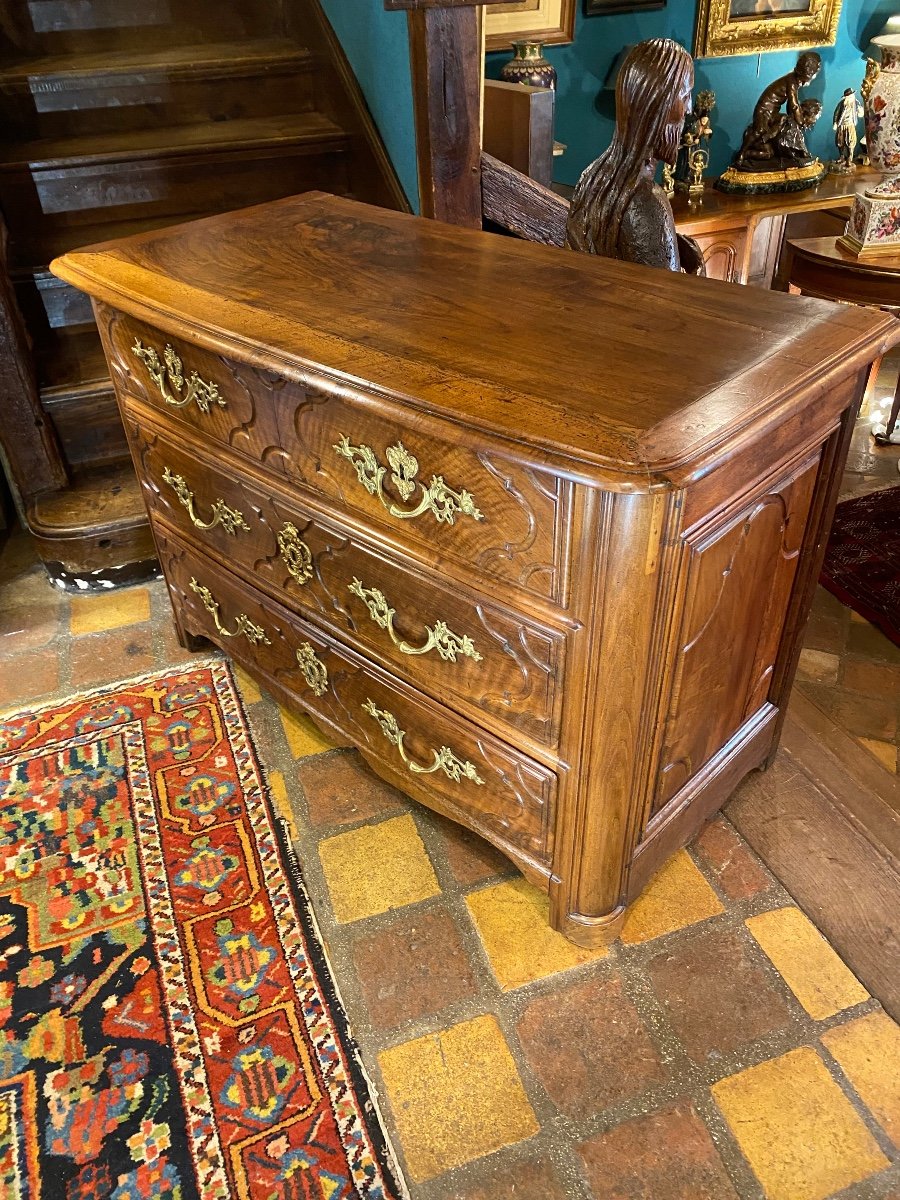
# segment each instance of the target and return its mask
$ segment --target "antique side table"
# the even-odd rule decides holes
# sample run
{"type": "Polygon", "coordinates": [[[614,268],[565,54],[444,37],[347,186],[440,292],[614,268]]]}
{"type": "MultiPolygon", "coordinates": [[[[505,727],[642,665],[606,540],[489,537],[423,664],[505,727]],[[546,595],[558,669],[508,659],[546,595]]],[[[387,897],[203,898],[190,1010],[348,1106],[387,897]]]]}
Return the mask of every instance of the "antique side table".
{"type": "MultiPolygon", "coordinates": [[[[856,256],[839,245],[832,236],[788,241],[790,258],[789,285],[791,292],[846,303],[874,306],[890,310],[900,318],[900,254],[882,255],[866,258],[856,256]]],[[[900,436],[895,437],[894,433],[900,409],[900,379],[898,379],[892,406],[884,431],[874,432],[875,441],[882,445],[900,444],[900,436]]]]}

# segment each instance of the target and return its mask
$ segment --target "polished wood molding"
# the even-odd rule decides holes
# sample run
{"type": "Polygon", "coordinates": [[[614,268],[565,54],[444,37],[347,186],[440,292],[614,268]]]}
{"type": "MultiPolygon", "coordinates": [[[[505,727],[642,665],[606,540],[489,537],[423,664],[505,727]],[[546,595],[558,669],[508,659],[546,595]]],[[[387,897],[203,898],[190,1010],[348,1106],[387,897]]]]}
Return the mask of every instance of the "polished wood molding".
{"type": "Polygon", "coordinates": [[[789,256],[788,277],[789,287],[800,293],[840,302],[900,308],[900,253],[859,257],[843,247],[832,237],[789,240],[787,247],[789,256]]]}

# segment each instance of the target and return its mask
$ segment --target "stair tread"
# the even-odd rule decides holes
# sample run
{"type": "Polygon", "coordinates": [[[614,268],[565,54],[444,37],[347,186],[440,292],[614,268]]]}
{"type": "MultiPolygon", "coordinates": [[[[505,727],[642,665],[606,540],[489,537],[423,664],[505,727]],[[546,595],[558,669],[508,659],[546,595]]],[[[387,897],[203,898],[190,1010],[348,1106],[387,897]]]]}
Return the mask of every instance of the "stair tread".
{"type": "Polygon", "coordinates": [[[0,86],[26,83],[32,87],[41,80],[74,81],[87,77],[93,80],[104,80],[107,76],[205,73],[212,70],[282,64],[301,66],[313,60],[310,51],[287,38],[261,38],[247,41],[171,46],[159,49],[130,49],[102,52],[87,52],[37,57],[10,64],[0,69],[0,86]]]}
{"type": "Polygon", "coordinates": [[[40,374],[41,399],[52,400],[69,391],[96,390],[103,384],[110,385],[108,367],[96,327],[68,326],[53,330],[39,343],[37,358],[40,374]]]}
{"type": "Polygon", "coordinates": [[[130,460],[73,473],[70,487],[62,491],[39,496],[29,505],[28,518],[29,527],[40,535],[57,537],[76,536],[89,529],[94,534],[145,524],[147,519],[141,488],[130,460]]]}
{"type": "Polygon", "coordinates": [[[189,154],[209,148],[216,150],[266,148],[282,145],[324,143],[346,139],[346,132],[320,112],[314,112],[249,118],[73,137],[6,146],[0,158],[4,167],[61,168],[116,161],[132,161],[189,154]]]}

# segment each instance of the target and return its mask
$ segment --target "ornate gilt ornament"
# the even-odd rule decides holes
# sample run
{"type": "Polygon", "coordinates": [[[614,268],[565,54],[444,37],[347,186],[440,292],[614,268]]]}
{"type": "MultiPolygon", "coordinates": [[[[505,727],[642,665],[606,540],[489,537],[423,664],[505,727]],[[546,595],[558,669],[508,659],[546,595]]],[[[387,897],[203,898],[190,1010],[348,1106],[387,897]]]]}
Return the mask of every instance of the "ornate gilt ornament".
{"type": "Polygon", "coordinates": [[[217,499],[212,506],[212,515],[210,521],[205,522],[196,515],[194,508],[194,494],[189,488],[183,476],[171,472],[168,467],[164,467],[163,479],[174,491],[179,501],[187,511],[193,525],[200,530],[207,531],[221,524],[228,534],[235,535],[238,529],[249,531],[249,527],[246,523],[241,512],[231,508],[221,499],[217,499]]]}
{"type": "Polygon", "coordinates": [[[311,578],[313,573],[312,564],[312,554],[306,543],[302,540],[296,527],[287,521],[277,535],[277,539],[280,555],[289,573],[301,586],[306,584],[311,578]]]}
{"type": "Polygon", "coordinates": [[[774,0],[771,11],[756,13],[753,0],[699,0],[694,49],[695,58],[715,57],[783,50],[810,49],[835,43],[842,0],[809,0],[809,8],[801,12],[780,11],[780,0],[774,0]]]}
{"type": "Polygon", "coordinates": [[[458,783],[464,778],[480,785],[484,784],[472,762],[460,760],[446,745],[436,750],[432,748],[433,762],[429,767],[423,767],[411,760],[406,753],[404,746],[405,731],[401,730],[395,716],[387,710],[379,710],[372,699],[368,699],[362,706],[365,712],[376,720],[388,741],[397,748],[402,760],[410,772],[418,774],[429,774],[440,770],[454,782],[458,783]]]}
{"type": "Polygon", "coordinates": [[[316,696],[320,697],[326,692],[328,685],[328,677],[326,667],[318,657],[310,643],[304,642],[296,651],[296,658],[307,684],[316,696]]]}
{"type": "Polygon", "coordinates": [[[362,485],[371,495],[376,496],[391,515],[403,519],[411,519],[430,511],[439,523],[454,524],[456,515],[463,514],[478,520],[484,519],[471,494],[464,490],[455,491],[446,485],[442,476],[434,475],[427,486],[416,478],[419,467],[417,460],[399,442],[387,450],[386,455],[392,471],[390,478],[404,502],[409,501],[418,486],[423,491],[418,506],[412,509],[400,509],[383,489],[383,482],[388,469],[381,465],[370,447],[363,444],[352,446],[347,436],[342,436],[339,443],[332,446],[336,453],[351,462],[362,485]]]}
{"type": "Polygon", "coordinates": [[[183,363],[171,345],[167,344],[164,350],[164,362],[160,360],[158,352],[152,347],[145,347],[137,337],[131,352],[143,362],[166,404],[176,407],[185,407],[195,400],[202,413],[209,413],[212,403],[224,408],[227,402],[221,397],[217,384],[203,381],[194,371],[185,382],[183,363]],[[173,396],[170,387],[177,395],[173,396]]]}
{"type": "Polygon", "coordinates": [[[443,621],[436,621],[433,627],[426,626],[427,639],[420,647],[413,647],[398,637],[393,626],[395,611],[389,604],[382,592],[376,588],[365,588],[356,576],[348,586],[350,591],[364,602],[374,623],[386,631],[401,653],[412,656],[425,654],[434,649],[443,660],[456,662],[458,655],[482,662],[482,655],[477,651],[471,638],[453,633],[443,621]]]}
{"type": "Polygon", "coordinates": [[[270,641],[261,627],[253,623],[246,614],[240,613],[236,619],[236,628],[232,631],[227,629],[222,625],[219,612],[219,603],[208,589],[192,577],[189,587],[199,597],[205,608],[213,618],[216,628],[221,635],[228,637],[237,637],[243,635],[253,645],[260,643],[271,645],[270,641]]]}
{"type": "MultiPolygon", "coordinates": [[[[791,168],[789,177],[795,181],[810,180],[817,180],[823,176],[823,168],[821,163],[817,159],[813,163],[801,167],[791,168]]],[[[784,184],[788,174],[785,169],[768,172],[754,172],[752,178],[754,185],[779,184],[784,184]]],[[[734,167],[730,166],[719,179],[727,185],[732,179],[738,178],[739,174],[734,167]]]]}

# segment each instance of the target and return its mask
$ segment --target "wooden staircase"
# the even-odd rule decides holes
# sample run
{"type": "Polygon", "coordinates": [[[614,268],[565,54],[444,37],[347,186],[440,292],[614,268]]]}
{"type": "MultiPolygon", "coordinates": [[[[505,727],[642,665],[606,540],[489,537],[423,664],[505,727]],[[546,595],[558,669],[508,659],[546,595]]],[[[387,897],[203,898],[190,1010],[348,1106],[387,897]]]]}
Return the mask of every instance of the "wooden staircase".
{"type": "Polygon", "coordinates": [[[407,205],[353,77],[315,0],[0,0],[0,126],[0,205],[9,240],[0,304],[0,400],[0,445],[22,515],[52,576],[63,586],[103,586],[128,581],[152,568],[154,551],[88,300],[46,269],[54,257],[76,247],[312,189],[326,190],[397,208],[407,205]]]}

